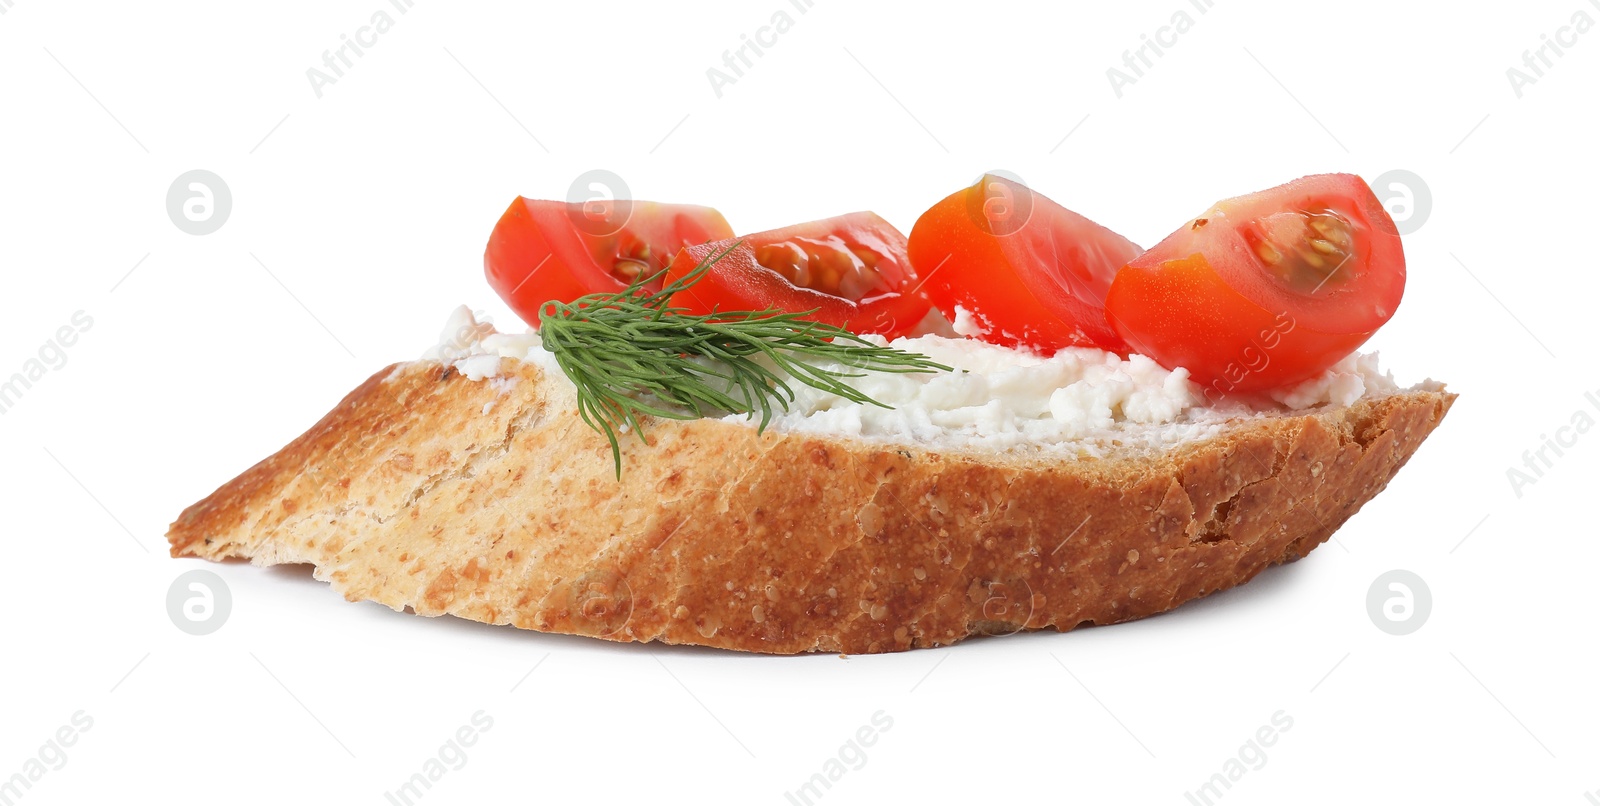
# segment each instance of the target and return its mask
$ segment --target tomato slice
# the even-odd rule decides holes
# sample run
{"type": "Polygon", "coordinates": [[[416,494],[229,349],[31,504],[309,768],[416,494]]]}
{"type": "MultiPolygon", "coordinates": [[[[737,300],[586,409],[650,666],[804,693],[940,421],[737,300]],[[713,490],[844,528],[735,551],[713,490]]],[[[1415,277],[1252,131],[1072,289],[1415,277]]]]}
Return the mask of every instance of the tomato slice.
{"type": "Polygon", "coordinates": [[[925,278],[928,297],[951,321],[959,321],[958,306],[977,322],[983,340],[1002,345],[1027,347],[1046,354],[1072,346],[1095,347],[1124,352],[1126,345],[1106,321],[1103,300],[1118,269],[1141,253],[1140,248],[1125,238],[1061,206],[1024,185],[1001,176],[986,175],[976,184],[950,195],[923,214],[914,225],[908,244],[912,263],[925,278]]]}
{"type": "MultiPolygon", "coordinates": [[[[549,300],[570,302],[588,293],[613,293],[625,289],[636,277],[658,275],[682,247],[732,238],[733,232],[721,214],[712,208],[627,200],[608,200],[579,203],[534,200],[518,197],[510,206],[493,229],[485,253],[485,272],[491,286],[508,305],[529,324],[538,327],[538,309],[549,300]]],[[[650,286],[660,288],[659,277],[650,286]]]]}
{"type": "Polygon", "coordinates": [[[1359,347],[1396,312],[1407,274],[1399,233],[1388,213],[1361,177],[1345,174],[1308,176],[1271,189],[1219,202],[1121,270],[1112,285],[1106,303],[1113,325],[1133,349],[1170,368],[1182,366],[1214,396],[1235,391],[1253,391],[1289,384],[1314,376],[1359,347]]]}
{"type": "Polygon", "coordinates": [[[905,236],[873,212],[859,212],[684,249],[673,261],[666,275],[668,283],[689,273],[709,255],[728,250],[694,286],[674,296],[671,304],[695,314],[773,309],[793,313],[816,310],[810,318],[863,334],[880,334],[892,338],[913,331],[932,307],[917,289],[918,279],[907,257],[905,236]]]}

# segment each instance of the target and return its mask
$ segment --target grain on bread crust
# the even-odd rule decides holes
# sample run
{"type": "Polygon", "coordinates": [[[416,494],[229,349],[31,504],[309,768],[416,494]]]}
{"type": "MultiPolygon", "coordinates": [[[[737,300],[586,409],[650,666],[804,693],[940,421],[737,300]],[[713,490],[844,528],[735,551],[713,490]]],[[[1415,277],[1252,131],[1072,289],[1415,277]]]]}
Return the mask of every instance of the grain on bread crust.
{"type": "Polygon", "coordinates": [[[1161,451],[1071,461],[1031,452],[977,453],[769,431],[717,420],[647,421],[648,446],[625,434],[622,480],[616,480],[608,445],[577,416],[570,387],[534,365],[503,358],[501,380],[478,383],[437,362],[394,365],[375,374],[301,437],[183,512],[168,532],[172,556],[246,557],[258,564],[307,563],[347,599],[550,632],[776,653],[871,653],[950,644],[971,635],[1115,623],[1166,611],[1186,601],[1245,582],[1270,565],[1298,559],[1321,543],[1385,485],[1441,420],[1456,397],[1441,390],[1404,392],[1310,413],[1247,418],[1208,438],[1161,451]]]}

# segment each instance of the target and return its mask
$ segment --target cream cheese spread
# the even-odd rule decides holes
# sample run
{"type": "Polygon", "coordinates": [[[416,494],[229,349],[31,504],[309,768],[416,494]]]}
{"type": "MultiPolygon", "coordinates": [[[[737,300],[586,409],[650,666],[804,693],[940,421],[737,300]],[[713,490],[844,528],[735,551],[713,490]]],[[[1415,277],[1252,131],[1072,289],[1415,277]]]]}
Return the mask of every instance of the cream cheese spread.
{"type": "MultiPolygon", "coordinates": [[[[890,341],[868,336],[873,342],[923,354],[956,371],[909,374],[867,372],[846,380],[852,387],[885,406],[858,403],[802,384],[792,384],[796,394],[787,411],[777,410],[769,429],[958,446],[997,448],[1124,440],[1160,445],[1208,436],[1227,420],[1266,411],[1303,410],[1326,405],[1347,406],[1364,396],[1380,396],[1400,391],[1390,375],[1380,372],[1377,353],[1355,353],[1312,379],[1258,396],[1230,398],[1213,405],[1183,367],[1169,370],[1143,355],[1122,356],[1092,348],[1069,348],[1050,356],[966,338],[927,335],[890,341]]],[[[501,333],[463,305],[452,313],[437,343],[422,359],[450,364],[474,382],[499,377],[502,358],[534,363],[567,383],[552,354],[543,349],[538,332],[501,333]]],[[[859,373],[857,369],[817,361],[819,367],[859,373]]],[[[724,420],[752,424],[759,420],[731,414],[724,420]]],[[[958,317],[957,330],[968,324],[958,317]]]]}

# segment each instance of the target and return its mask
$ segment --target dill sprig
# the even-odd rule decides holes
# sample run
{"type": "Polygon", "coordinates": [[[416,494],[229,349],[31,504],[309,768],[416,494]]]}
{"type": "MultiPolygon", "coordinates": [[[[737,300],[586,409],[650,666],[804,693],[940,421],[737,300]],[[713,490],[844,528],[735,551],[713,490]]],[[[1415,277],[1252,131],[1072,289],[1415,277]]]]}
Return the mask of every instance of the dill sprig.
{"type": "Polygon", "coordinates": [[[579,411],[584,422],[608,438],[620,480],[621,460],[617,429],[629,429],[645,441],[639,415],[684,420],[725,413],[762,415],[758,430],[765,430],[776,406],[786,411],[796,397],[790,379],[854,402],[891,408],[851,387],[844,379],[861,377],[865,371],[915,373],[952,370],[922,355],[874,344],[842,328],[805,319],[816,310],[789,314],[775,309],[695,315],[668,303],[672,296],[693,286],[737,244],[703,259],[691,272],[651,293],[645,287],[654,277],[639,276],[625,291],[584,295],[569,304],[554,300],[542,304],[539,314],[542,343],[576,387],[579,411]],[[806,359],[836,362],[863,372],[824,369],[806,359]]]}

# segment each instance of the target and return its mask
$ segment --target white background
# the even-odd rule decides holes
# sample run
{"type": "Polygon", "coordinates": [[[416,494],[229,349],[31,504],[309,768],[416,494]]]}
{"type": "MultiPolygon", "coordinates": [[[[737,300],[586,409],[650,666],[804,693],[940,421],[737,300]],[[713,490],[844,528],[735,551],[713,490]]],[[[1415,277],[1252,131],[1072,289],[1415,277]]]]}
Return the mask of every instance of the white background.
{"type": "Polygon", "coordinates": [[[1203,15],[1185,0],[1145,3],[870,6],[823,0],[802,15],[785,1],[709,4],[458,4],[421,0],[319,99],[305,73],[389,0],[253,3],[0,1],[0,378],[17,371],[80,309],[94,324],[0,420],[5,521],[0,590],[5,615],[0,777],[19,772],[78,710],[94,722],[25,796],[25,803],[95,803],[157,795],[168,803],[380,803],[481,708],[494,725],[420,802],[782,802],[880,710],[894,723],[819,803],[985,801],[1180,804],[1280,710],[1294,723],[1220,803],[1580,803],[1600,786],[1594,583],[1600,433],[1586,434],[1518,497],[1506,472],[1581,410],[1600,420],[1595,328],[1598,30],[1585,33],[1518,97],[1505,72],[1580,11],[1600,20],[1589,0],[1535,0],[1488,13],[1460,4],[1217,2],[1203,15]],[[744,232],[870,208],[908,232],[920,211],[990,168],[1010,169],[1050,197],[1149,246],[1213,201],[1318,171],[1415,172],[1432,192],[1431,212],[1406,242],[1410,280],[1400,313],[1372,342],[1403,384],[1434,376],[1463,395],[1447,421],[1389,488],[1308,559],[1160,618],[1063,634],[1022,635],[886,656],[777,658],[550,636],[347,603],[305,570],[168,559],[163,532],[183,508],[297,435],[372,371],[421,353],[458,302],[515,322],[481,278],[481,250],[493,222],[515,194],[561,199],[577,174],[596,167],[623,175],[636,198],[716,205],[744,232]],[[201,566],[220,574],[234,597],[231,618],[214,635],[187,636],[169,621],[164,598],[177,574],[201,566]],[[1396,638],[1375,628],[1364,604],[1374,578],[1396,567],[1419,573],[1431,590],[1433,614],[1418,633],[1396,638]],[[164,209],[169,184],[196,167],[218,173],[234,195],[230,219],[211,236],[181,233],[164,209]],[[705,73],[782,8],[795,23],[719,100],[705,73]],[[1195,23],[1118,99],[1105,72],[1182,9],[1195,23]]]}

